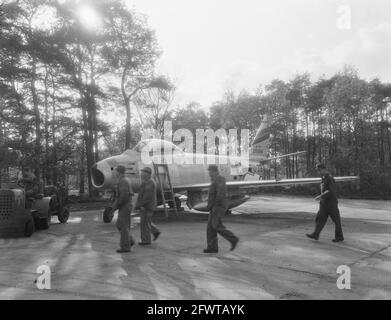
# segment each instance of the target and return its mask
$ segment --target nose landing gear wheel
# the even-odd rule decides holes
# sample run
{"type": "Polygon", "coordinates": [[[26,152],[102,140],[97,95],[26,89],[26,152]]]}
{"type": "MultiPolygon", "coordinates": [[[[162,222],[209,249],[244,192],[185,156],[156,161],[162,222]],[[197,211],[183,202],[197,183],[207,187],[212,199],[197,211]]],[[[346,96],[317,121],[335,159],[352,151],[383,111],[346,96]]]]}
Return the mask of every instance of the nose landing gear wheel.
{"type": "Polygon", "coordinates": [[[104,209],[103,216],[103,221],[106,223],[110,223],[112,220],[114,216],[113,212],[112,214],[111,212],[112,208],[111,207],[107,207],[104,209]]]}
{"type": "Polygon", "coordinates": [[[61,223],[66,223],[68,220],[70,213],[68,208],[66,207],[64,207],[60,213],[58,215],[58,219],[60,222],[61,223]]]}

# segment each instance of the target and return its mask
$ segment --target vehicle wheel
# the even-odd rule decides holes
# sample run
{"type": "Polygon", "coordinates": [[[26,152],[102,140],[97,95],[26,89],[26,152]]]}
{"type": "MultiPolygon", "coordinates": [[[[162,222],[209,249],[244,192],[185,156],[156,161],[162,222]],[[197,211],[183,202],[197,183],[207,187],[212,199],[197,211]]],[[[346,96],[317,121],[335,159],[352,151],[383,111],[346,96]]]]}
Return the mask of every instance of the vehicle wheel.
{"type": "Polygon", "coordinates": [[[69,208],[65,207],[64,207],[58,215],[58,220],[59,218],[60,223],[65,223],[67,222],[70,215],[69,208]]]}
{"type": "MultiPolygon", "coordinates": [[[[175,204],[178,211],[180,211],[181,205],[182,205],[181,203],[181,199],[180,201],[179,197],[175,197],[175,204]]],[[[170,209],[173,209],[174,208],[174,204],[173,201],[169,201],[168,204],[170,209]]]]}
{"type": "Polygon", "coordinates": [[[33,233],[35,228],[34,227],[34,221],[32,219],[27,221],[25,227],[24,234],[26,237],[30,237],[33,233]]]}
{"type": "Polygon", "coordinates": [[[175,201],[176,207],[178,211],[181,211],[182,207],[182,205],[181,201],[179,197],[175,197],[175,201]]]}
{"type": "Polygon", "coordinates": [[[111,212],[112,208],[111,207],[107,207],[104,209],[103,216],[103,221],[106,223],[110,223],[112,220],[114,216],[113,212],[112,214],[111,212]]]}
{"type": "Polygon", "coordinates": [[[42,218],[40,221],[40,227],[41,229],[46,230],[50,228],[51,220],[51,215],[49,211],[48,214],[46,218],[42,218]]]}

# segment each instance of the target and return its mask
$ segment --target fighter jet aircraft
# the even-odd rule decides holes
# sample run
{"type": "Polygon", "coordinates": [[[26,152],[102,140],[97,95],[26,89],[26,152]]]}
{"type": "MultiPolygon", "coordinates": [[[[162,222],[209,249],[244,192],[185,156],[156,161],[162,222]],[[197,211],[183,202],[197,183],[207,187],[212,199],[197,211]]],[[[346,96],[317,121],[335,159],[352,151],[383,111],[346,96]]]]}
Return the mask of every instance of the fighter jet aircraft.
{"type": "MultiPolygon", "coordinates": [[[[253,179],[247,182],[245,177],[248,172],[248,166],[243,172],[242,157],[230,157],[223,155],[213,155],[185,152],[180,148],[169,141],[157,139],[146,139],[140,141],[132,150],[126,150],[123,154],[102,160],[94,165],[91,172],[93,186],[98,189],[114,190],[117,182],[113,170],[119,165],[123,165],[126,169],[126,176],[130,179],[134,192],[138,193],[140,185],[140,170],[148,165],[154,173],[154,178],[157,183],[158,191],[158,204],[162,204],[161,190],[160,185],[165,189],[169,182],[175,195],[176,206],[180,206],[179,196],[185,192],[187,196],[187,204],[190,209],[207,212],[207,192],[210,185],[210,178],[208,174],[208,158],[214,157],[219,168],[220,174],[226,178],[228,194],[228,210],[237,207],[251,198],[245,193],[249,188],[311,184],[317,184],[321,182],[321,178],[308,178],[273,180],[267,180],[253,179]],[[173,161],[168,163],[163,161],[152,162],[146,165],[142,158],[146,149],[163,151],[172,155],[173,161]],[[161,171],[162,166],[165,170],[161,171]]],[[[268,121],[265,117],[253,141],[249,156],[249,165],[268,160],[267,151],[270,137],[268,121]]],[[[357,176],[335,177],[336,182],[359,180],[357,176]]],[[[282,155],[278,157],[268,158],[271,160],[290,155],[282,155]]],[[[108,223],[108,219],[104,217],[104,221],[108,223]]],[[[299,152],[291,155],[303,153],[299,152]]]]}

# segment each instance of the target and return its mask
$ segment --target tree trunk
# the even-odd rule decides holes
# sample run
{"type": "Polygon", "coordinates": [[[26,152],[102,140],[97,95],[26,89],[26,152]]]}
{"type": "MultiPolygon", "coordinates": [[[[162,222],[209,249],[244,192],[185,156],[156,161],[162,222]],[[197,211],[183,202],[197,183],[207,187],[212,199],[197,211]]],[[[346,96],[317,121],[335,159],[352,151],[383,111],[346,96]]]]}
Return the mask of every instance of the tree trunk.
{"type": "Polygon", "coordinates": [[[53,185],[56,185],[58,181],[57,170],[57,158],[56,137],[56,130],[55,126],[56,120],[56,95],[55,97],[56,86],[55,81],[53,76],[52,78],[52,124],[51,122],[52,139],[53,155],[52,164],[53,166],[51,176],[53,185]]]}
{"type": "Polygon", "coordinates": [[[45,75],[44,86],[45,90],[44,99],[44,125],[45,147],[45,166],[43,166],[43,175],[46,184],[51,184],[51,180],[49,175],[51,164],[50,165],[49,152],[49,116],[48,101],[49,95],[48,78],[49,74],[47,66],[45,66],[45,71],[46,71],[45,75]]]}
{"type": "Polygon", "coordinates": [[[80,177],[79,184],[79,194],[80,196],[84,196],[85,192],[85,140],[81,145],[81,154],[79,166],[79,179],[80,177]]]}
{"type": "Polygon", "coordinates": [[[89,107],[90,119],[90,135],[93,145],[93,162],[98,162],[98,142],[97,119],[97,109],[95,95],[95,90],[96,86],[95,81],[95,68],[94,64],[95,52],[95,46],[90,51],[90,81],[91,85],[89,88],[89,103],[90,109],[89,107]]]}
{"type": "Polygon", "coordinates": [[[87,108],[83,98],[82,91],[80,94],[80,100],[82,112],[83,121],[84,141],[86,155],[87,163],[87,171],[88,187],[88,191],[89,197],[92,197],[92,190],[91,175],[90,168],[92,168],[93,162],[92,155],[92,151],[91,138],[89,134],[88,118],[87,113],[87,108]]]}
{"type": "Polygon", "coordinates": [[[34,56],[32,63],[32,72],[31,81],[30,86],[31,84],[31,90],[33,105],[35,121],[35,132],[36,136],[35,143],[35,174],[39,182],[41,177],[40,173],[41,151],[41,118],[39,108],[39,104],[38,97],[36,89],[36,66],[37,62],[34,56]]]}
{"type": "Polygon", "coordinates": [[[306,135],[305,137],[307,154],[306,161],[306,171],[308,172],[310,169],[310,156],[311,158],[310,149],[309,132],[309,118],[308,111],[306,111],[305,114],[306,131],[306,135]]]}
{"type": "Polygon", "coordinates": [[[126,115],[125,134],[125,150],[130,149],[131,141],[131,117],[130,102],[130,98],[127,94],[126,92],[125,85],[127,73],[128,72],[127,68],[124,68],[121,79],[121,90],[124,101],[124,103],[126,111],[126,115]]]}
{"type": "Polygon", "coordinates": [[[387,106],[386,104],[385,121],[385,127],[387,139],[388,150],[389,160],[390,165],[391,163],[391,144],[390,129],[390,124],[388,120],[388,113],[387,106]]]}
{"type": "Polygon", "coordinates": [[[383,110],[381,107],[380,112],[380,121],[379,125],[380,137],[380,149],[380,164],[384,169],[385,161],[384,142],[384,136],[383,131],[384,133],[383,127],[384,119],[383,114],[383,110]]]}
{"type": "Polygon", "coordinates": [[[5,141],[4,140],[5,135],[3,129],[3,121],[2,119],[3,115],[3,111],[2,106],[0,101],[0,148],[3,145],[5,141]]]}

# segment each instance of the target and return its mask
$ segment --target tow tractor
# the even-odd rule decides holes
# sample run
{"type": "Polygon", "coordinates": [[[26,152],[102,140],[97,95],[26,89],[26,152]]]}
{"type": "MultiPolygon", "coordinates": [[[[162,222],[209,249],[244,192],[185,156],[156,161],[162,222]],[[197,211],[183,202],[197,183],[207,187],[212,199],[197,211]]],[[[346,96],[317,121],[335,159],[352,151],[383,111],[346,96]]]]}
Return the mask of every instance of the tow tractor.
{"type": "Polygon", "coordinates": [[[2,183],[0,189],[0,237],[10,237],[21,236],[30,237],[36,229],[49,229],[51,222],[51,217],[55,215],[61,223],[66,223],[70,215],[69,210],[67,193],[65,189],[57,186],[46,186],[43,194],[39,194],[31,198],[26,199],[24,185],[20,182],[12,182],[8,183],[2,183]]]}

